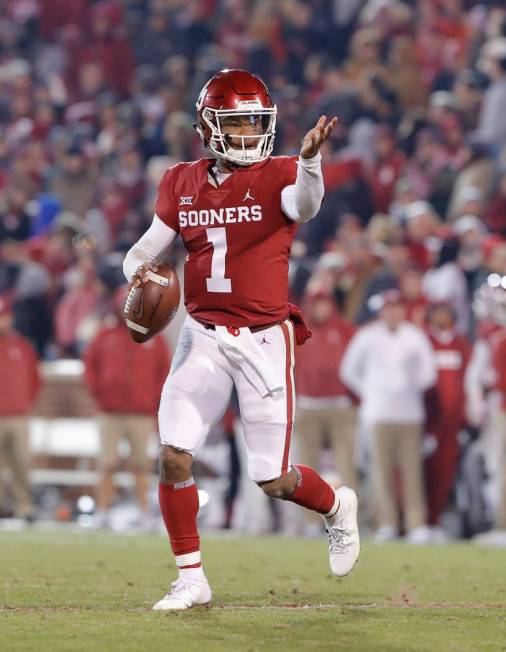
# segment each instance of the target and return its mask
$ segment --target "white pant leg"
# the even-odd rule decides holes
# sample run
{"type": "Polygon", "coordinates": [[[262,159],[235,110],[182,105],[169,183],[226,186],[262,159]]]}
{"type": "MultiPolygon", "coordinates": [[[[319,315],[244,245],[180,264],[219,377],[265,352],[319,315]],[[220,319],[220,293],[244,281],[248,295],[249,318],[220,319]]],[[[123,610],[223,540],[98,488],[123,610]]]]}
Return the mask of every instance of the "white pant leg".
{"type": "Polygon", "coordinates": [[[238,396],[245,439],[248,455],[248,475],[256,482],[265,482],[279,477],[290,469],[289,449],[295,409],[295,397],[293,373],[294,369],[294,333],[292,323],[288,320],[279,325],[255,333],[254,336],[269,357],[275,371],[279,375],[283,390],[263,399],[239,368],[231,369],[238,396]]]}
{"type": "Polygon", "coordinates": [[[228,406],[233,384],[228,362],[218,348],[212,331],[208,331],[189,316],[181,331],[170,372],[162,390],[158,419],[161,443],[183,450],[194,456],[204,441],[212,425],[219,421],[228,406]]]}
{"type": "MultiPolygon", "coordinates": [[[[239,492],[234,508],[232,527],[246,533],[256,535],[268,533],[272,531],[272,515],[269,505],[269,499],[257,485],[253,483],[246,473],[241,472],[239,492]]],[[[242,469],[246,469],[248,460],[248,452],[246,447],[242,425],[238,424],[236,429],[237,445],[242,469]]]]}

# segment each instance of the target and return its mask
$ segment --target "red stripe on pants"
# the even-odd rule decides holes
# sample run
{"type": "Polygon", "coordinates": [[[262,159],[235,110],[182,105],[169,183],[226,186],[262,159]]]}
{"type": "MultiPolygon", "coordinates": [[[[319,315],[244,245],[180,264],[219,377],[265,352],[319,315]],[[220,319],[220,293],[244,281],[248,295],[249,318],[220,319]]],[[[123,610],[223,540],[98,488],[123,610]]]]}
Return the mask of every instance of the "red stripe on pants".
{"type": "Polygon", "coordinates": [[[294,407],[293,402],[293,387],[291,373],[292,368],[291,337],[290,331],[286,323],[282,323],[281,328],[284,336],[286,351],[285,379],[287,406],[287,420],[285,438],[285,443],[283,455],[281,473],[286,474],[288,467],[288,461],[291,437],[293,425],[293,411],[294,407]]]}

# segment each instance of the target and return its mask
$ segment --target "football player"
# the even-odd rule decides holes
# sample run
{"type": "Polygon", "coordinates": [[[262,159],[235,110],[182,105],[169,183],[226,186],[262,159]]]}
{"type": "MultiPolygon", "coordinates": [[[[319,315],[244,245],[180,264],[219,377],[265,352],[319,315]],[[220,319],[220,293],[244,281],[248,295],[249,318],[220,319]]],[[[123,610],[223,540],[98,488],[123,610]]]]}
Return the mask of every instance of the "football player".
{"type": "Polygon", "coordinates": [[[309,335],[298,310],[288,304],[288,259],[297,224],[306,222],[317,215],[324,193],[319,149],[338,122],[323,115],[303,139],[299,156],[272,156],[277,110],[263,81],[244,70],[222,70],[208,81],[198,97],[196,129],[211,156],[189,163],[179,163],[165,172],[159,184],[152,225],[126,255],[123,269],[128,280],[141,285],[148,270],[156,270],[156,258],[180,235],[187,251],[184,274],[185,302],[187,313],[170,372],[162,392],[159,413],[159,430],[161,439],[159,501],[179,574],[167,595],[153,606],[153,610],[180,610],[211,602],[211,591],[202,567],[197,521],[198,493],[192,475],[193,458],[204,442],[212,424],[218,421],[227,407],[233,386],[237,391],[248,456],[248,474],[268,496],[294,502],[322,514],[329,534],[330,566],[334,575],[345,576],[354,567],[359,553],[356,492],[346,486],[335,490],[310,467],[291,464],[289,453],[294,411],[294,346],[309,335]]]}

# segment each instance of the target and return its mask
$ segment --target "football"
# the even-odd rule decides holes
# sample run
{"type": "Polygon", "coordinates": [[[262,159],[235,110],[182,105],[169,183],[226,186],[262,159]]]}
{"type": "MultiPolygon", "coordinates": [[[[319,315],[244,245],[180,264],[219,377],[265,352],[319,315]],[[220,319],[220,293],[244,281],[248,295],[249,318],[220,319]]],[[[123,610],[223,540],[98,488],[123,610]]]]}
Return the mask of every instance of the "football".
{"type": "Polygon", "coordinates": [[[151,271],[146,272],[147,280],[139,286],[131,288],[126,299],[124,309],[124,318],[130,334],[133,340],[138,343],[145,342],[166,328],[174,316],[178,308],[180,299],[180,286],[177,274],[173,266],[167,263],[158,264],[157,272],[151,271]]]}

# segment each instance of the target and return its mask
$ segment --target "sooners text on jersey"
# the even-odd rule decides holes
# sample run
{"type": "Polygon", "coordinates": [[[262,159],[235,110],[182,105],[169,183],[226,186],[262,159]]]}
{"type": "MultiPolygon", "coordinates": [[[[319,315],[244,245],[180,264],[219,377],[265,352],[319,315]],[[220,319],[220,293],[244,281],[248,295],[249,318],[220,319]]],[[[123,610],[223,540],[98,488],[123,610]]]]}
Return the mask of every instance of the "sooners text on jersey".
{"type": "Polygon", "coordinates": [[[189,313],[200,321],[212,324],[239,327],[261,325],[286,319],[288,315],[288,261],[296,224],[281,211],[281,192],[284,187],[295,183],[298,157],[270,157],[266,161],[235,170],[218,188],[213,183],[208,171],[215,162],[204,158],[192,163],[181,163],[167,170],[160,181],[155,207],[156,215],[180,235],[187,251],[184,276],[185,304],[189,313]]]}

